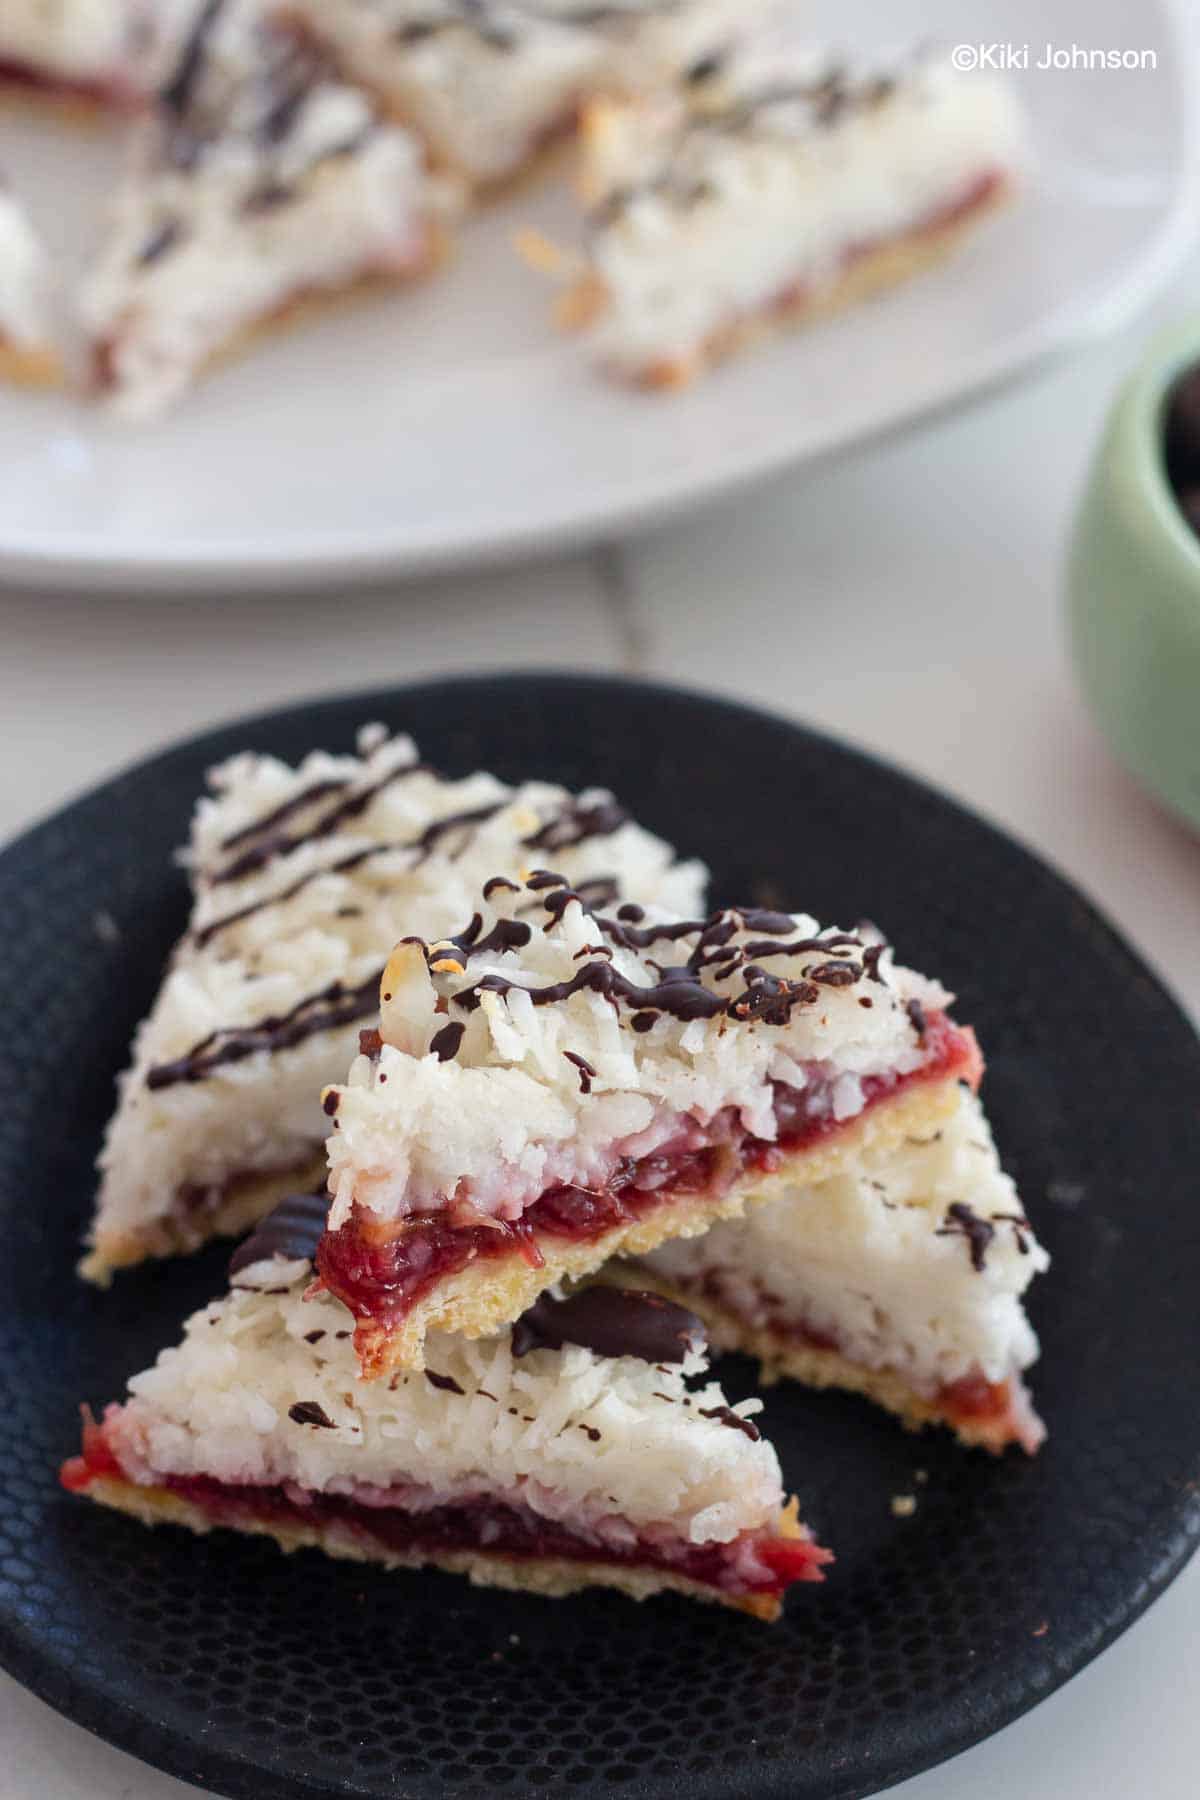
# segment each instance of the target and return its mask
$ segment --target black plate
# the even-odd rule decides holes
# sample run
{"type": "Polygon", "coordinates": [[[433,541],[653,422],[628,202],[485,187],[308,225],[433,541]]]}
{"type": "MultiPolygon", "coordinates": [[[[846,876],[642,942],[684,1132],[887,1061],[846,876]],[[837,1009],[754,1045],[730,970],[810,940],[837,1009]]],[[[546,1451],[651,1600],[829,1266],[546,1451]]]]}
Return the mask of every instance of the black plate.
{"type": "MultiPolygon", "coordinates": [[[[692,694],[614,681],[541,676],[438,683],[306,706],[210,734],[119,778],[33,831],[0,857],[4,1010],[0,1014],[0,1420],[0,1660],[70,1717],[171,1773],[253,1800],[372,1796],[769,1796],[821,1800],[865,1795],[960,1750],[1036,1703],[1127,1626],[1182,1566],[1200,1531],[1200,1418],[1192,1391],[1200,1357],[1200,1044],[1170,998],[1102,920],[1060,878],[997,832],[895,771],[779,720],[692,694]],[[71,1270],[93,1191],[91,1164],[130,1037],[185,915],[184,885],[169,863],[208,765],[246,745],[294,759],[315,744],[349,749],[356,725],[376,717],[412,732],[439,766],[611,784],[655,828],[712,862],[716,898],[802,906],[829,920],[884,920],[906,958],[953,984],[990,1057],[986,1093],[1002,1148],[1057,1264],[1032,1301],[1045,1352],[1035,1387],[1052,1436],[1037,1461],[962,1453],[940,1436],[914,1439],[858,1401],[785,1389],[770,1395],[766,1421],[806,1512],[840,1558],[825,1587],[798,1591],[776,1629],[672,1598],[641,1607],[603,1593],[557,1603],[483,1592],[439,1574],[383,1575],[229,1536],[146,1530],[58,1491],[55,1465],[75,1448],[77,1401],[103,1402],[177,1334],[184,1313],[222,1289],[223,1252],[132,1273],[102,1297],[74,1280],[71,1270]],[[893,1518],[891,1495],[920,1492],[915,1518],[893,1518]]],[[[728,1362],[728,1385],[749,1392],[752,1370],[728,1362]]]]}

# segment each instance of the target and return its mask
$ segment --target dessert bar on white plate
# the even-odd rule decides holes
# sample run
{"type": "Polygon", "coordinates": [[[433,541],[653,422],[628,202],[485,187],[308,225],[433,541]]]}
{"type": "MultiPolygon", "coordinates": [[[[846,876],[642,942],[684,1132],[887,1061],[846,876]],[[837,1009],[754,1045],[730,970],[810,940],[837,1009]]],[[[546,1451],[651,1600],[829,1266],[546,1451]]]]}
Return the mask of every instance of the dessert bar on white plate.
{"type": "Polygon", "coordinates": [[[242,0],[207,0],[159,97],[155,116],[140,129],[98,258],[85,277],[79,308],[91,349],[93,385],[117,412],[136,417],[155,414],[170,404],[217,358],[236,349],[260,328],[289,319],[316,300],[344,295],[370,280],[409,278],[432,268],[440,253],[452,200],[445,184],[430,179],[419,143],[404,130],[381,120],[364,94],[332,78],[312,49],[248,11],[242,0]]]}
{"type": "Polygon", "coordinates": [[[870,1147],[894,1147],[910,1134],[935,1128],[956,1106],[959,1080],[977,1082],[981,1065],[973,1035],[947,1018],[948,994],[935,983],[897,966],[876,934],[822,929],[808,916],[730,908],[699,919],[654,906],[595,907],[552,871],[521,884],[489,881],[458,933],[422,944],[409,934],[383,973],[379,1033],[368,1033],[346,1084],[328,1092],[331,1217],[317,1257],[322,1279],[353,1311],[364,1370],[420,1365],[428,1328],[486,1335],[517,1315],[548,1284],[593,1273],[612,1253],[642,1254],[671,1237],[692,1235],[783,1188],[853,1167],[870,1147]]]}
{"type": "Polygon", "coordinates": [[[1022,163],[1022,120],[1012,90],[1000,77],[959,73],[943,53],[922,53],[883,71],[856,71],[820,55],[788,60],[756,51],[704,66],[674,94],[623,103],[599,102],[585,115],[582,185],[589,210],[581,272],[564,298],[563,321],[580,327],[603,364],[620,375],[651,385],[678,385],[767,326],[829,311],[894,282],[939,258],[979,219],[1009,195],[1022,163]]]}
{"type": "Polygon", "coordinates": [[[52,340],[52,328],[47,305],[48,272],[44,252],[24,208],[0,178],[0,378],[38,385],[56,380],[59,372],[59,359],[52,340]]]}
{"type": "Polygon", "coordinates": [[[584,0],[282,0],[277,10],[309,31],[334,52],[347,77],[367,85],[381,103],[425,138],[437,159],[482,188],[511,177],[574,122],[581,102],[600,93],[644,91],[671,80],[698,59],[727,45],[754,18],[769,10],[771,0],[584,0]]]}
{"type": "Polygon", "coordinates": [[[439,1566],[485,1584],[559,1595],[592,1585],[610,1585],[638,1598],[670,1588],[771,1619],[792,1582],[818,1579],[828,1558],[786,1506],[776,1454],[751,1421],[757,1401],[731,1406],[708,1374],[701,1321],[657,1296],[597,1288],[565,1298],[546,1296],[514,1328],[488,1340],[430,1339],[427,1369],[368,1384],[359,1381],[348,1312],[329,1295],[305,1299],[326,1202],[314,1195],[285,1203],[232,1259],[232,1290],[187,1321],[183,1342],[130,1382],[125,1404],[110,1406],[98,1426],[85,1414],[83,1453],[62,1469],[64,1485],[144,1521],[263,1533],[288,1551],[305,1545],[390,1567],[439,1566]]]}
{"type": "Polygon", "coordinates": [[[212,795],[199,801],[186,858],[194,894],[189,930],[176,948],[151,1014],[140,1028],[100,1160],[102,1176],[85,1273],[103,1281],[113,1268],[243,1230],[299,1181],[306,1186],[323,1172],[322,1144],[330,1123],[320,1107],[323,1086],[346,1075],[362,1029],[377,1020],[380,974],[397,939],[416,931],[431,937],[462,926],[487,878],[553,864],[598,899],[632,898],[693,910],[701,901],[706,873],[634,823],[609,794],[594,790],[576,796],[552,784],[534,781],[513,789],[485,772],[450,781],[422,764],[411,739],[364,731],[358,756],[313,752],[294,768],[270,756],[242,754],[211,773],[212,795]]]}
{"type": "Polygon", "coordinates": [[[954,1112],[935,1130],[914,1135],[884,1154],[868,1152],[854,1169],[813,1186],[796,1188],[699,1238],[665,1244],[634,1270],[621,1265],[621,1279],[636,1281],[650,1274],[704,1317],[713,1343],[759,1357],[766,1381],[783,1377],[862,1392],[915,1425],[948,1423],[963,1442],[998,1450],[1015,1441],[1032,1454],[1045,1436],[1021,1379],[1039,1351],[1021,1299],[1032,1278],[1049,1266],[1009,1177],[1002,1170],[983,1109],[973,1094],[961,1092],[954,1112]]]}
{"type": "Polygon", "coordinates": [[[161,77],[171,53],[178,48],[203,0],[4,0],[0,8],[0,88],[19,88],[35,97],[78,102],[86,106],[128,107],[145,101],[161,77]]]}

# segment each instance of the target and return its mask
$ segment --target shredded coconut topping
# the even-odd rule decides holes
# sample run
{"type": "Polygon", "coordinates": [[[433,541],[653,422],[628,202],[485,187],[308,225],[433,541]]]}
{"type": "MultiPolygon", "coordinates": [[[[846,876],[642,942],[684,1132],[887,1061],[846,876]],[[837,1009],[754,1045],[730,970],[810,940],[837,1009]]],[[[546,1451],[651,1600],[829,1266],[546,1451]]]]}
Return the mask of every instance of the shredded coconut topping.
{"type": "Polygon", "coordinates": [[[513,1220],[552,1182],[598,1186],[622,1157],[645,1157],[690,1120],[701,1126],[731,1107],[751,1134],[769,1141],[776,1135],[773,1082],[803,1089],[818,1082],[836,1118],[850,1118],[864,1106],[862,1078],[918,1070],[928,1054],[911,1008],[942,1007],[951,998],[939,986],[893,964],[890,950],[868,934],[823,929],[809,916],[726,909],[706,919],[689,919],[651,906],[594,912],[555,874],[545,872],[519,887],[493,885],[479,900],[465,930],[439,941],[402,940],[384,972],[378,1054],[357,1059],[346,1084],[326,1099],[337,1125],[329,1143],[333,1229],[345,1221],[354,1200],[384,1219],[445,1208],[513,1220]],[[456,1029],[450,1054],[442,1055],[448,1025],[456,1029]]]}
{"type": "Polygon", "coordinates": [[[509,175],[569,120],[583,97],[598,92],[639,91],[669,80],[766,10],[761,0],[523,0],[290,0],[287,11],[332,50],[347,74],[381,95],[425,136],[439,156],[475,182],[490,183],[509,175]]]}
{"type": "Polygon", "coordinates": [[[702,865],[677,862],[669,846],[642,830],[600,789],[577,796],[546,782],[510,788],[485,772],[450,781],[422,765],[411,739],[370,733],[357,757],[313,752],[295,769],[272,757],[242,754],[212,773],[213,795],[199,802],[186,860],[195,894],[190,929],[177,948],[154,1008],[140,1030],[102,1157],[97,1237],[143,1230],[175,1209],[181,1189],[190,1189],[199,1242],[204,1233],[204,1197],[241,1173],[293,1169],[318,1153],[329,1124],[319,1099],[324,1085],[343,1076],[355,1054],[359,1029],[374,1023],[382,966],[398,935],[414,930],[433,936],[459,925],[488,877],[517,878],[529,860],[551,853],[586,891],[694,907],[704,886],[702,865]]]}
{"type": "Polygon", "coordinates": [[[706,1294],[753,1330],[810,1335],[864,1368],[894,1370],[926,1396],[970,1375],[998,1383],[1033,1363],[1038,1342],[1021,1306],[1021,1295],[1050,1261],[1026,1219],[1013,1182],[1000,1165],[988,1122],[977,1098],[964,1092],[953,1115],[934,1131],[886,1152],[868,1152],[853,1172],[806,1188],[797,1188],[731,1222],[718,1222],[701,1238],[667,1243],[644,1259],[647,1268],[698,1301],[706,1294]]]}
{"type": "Polygon", "coordinates": [[[130,1478],[149,1485],[164,1476],[207,1476],[234,1484],[292,1484],[307,1493],[350,1494],[360,1501],[419,1510],[482,1497],[509,1499],[610,1543],[627,1541],[631,1527],[697,1543],[724,1543],[773,1519],[783,1499],[778,1464],[770,1444],[729,1426],[723,1414],[747,1420],[761,1404],[747,1401],[730,1410],[703,1357],[690,1352],[681,1365],[650,1365],[633,1357],[604,1358],[576,1345],[513,1357],[508,1336],[476,1341],[436,1335],[429,1339],[427,1368],[370,1384],[359,1381],[347,1310],[327,1295],[305,1302],[308,1263],[273,1259],[243,1270],[233,1291],[189,1319],[183,1341],[130,1382],[130,1400],[106,1416],[106,1435],[130,1478]]]}
{"type": "Polygon", "coordinates": [[[959,74],[944,54],[924,54],[885,72],[854,72],[820,54],[765,56],[758,51],[709,64],[687,89],[640,104],[598,106],[586,122],[584,184],[593,202],[588,239],[592,276],[607,298],[594,332],[598,350],[616,365],[631,369],[692,353],[713,332],[796,290],[821,291],[856,253],[905,237],[966,200],[983,178],[1008,179],[1022,163],[1022,129],[1014,95],[1000,77],[959,74]]]}

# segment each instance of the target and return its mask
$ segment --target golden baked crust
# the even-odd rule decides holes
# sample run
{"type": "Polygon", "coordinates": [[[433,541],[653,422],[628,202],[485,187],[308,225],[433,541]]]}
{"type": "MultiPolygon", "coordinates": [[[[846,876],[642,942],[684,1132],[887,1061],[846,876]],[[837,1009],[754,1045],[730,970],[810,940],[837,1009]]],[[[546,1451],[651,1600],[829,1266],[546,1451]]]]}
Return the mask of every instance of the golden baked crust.
{"type": "Polygon", "coordinates": [[[51,387],[60,385],[63,378],[62,362],[57,352],[50,346],[23,346],[0,337],[0,380],[30,387],[51,387]]]}
{"type": "Polygon", "coordinates": [[[282,1199],[294,1193],[314,1191],[325,1179],[326,1165],[323,1155],[306,1162],[286,1170],[241,1175],[229,1182],[215,1208],[199,1210],[195,1215],[180,1213],[159,1219],[139,1232],[99,1234],[94,1246],[78,1265],[78,1274],[99,1286],[108,1287],[115,1271],[149,1259],[189,1253],[215,1237],[238,1237],[268,1214],[282,1199]]]}
{"type": "MultiPolygon", "coordinates": [[[[980,1447],[998,1455],[1015,1440],[1008,1421],[993,1416],[959,1417],[943,1403],[920,1393],[893,1368],[875,1369],[856,1363],[837,1350],[802,1344],[768,1328],[753,1327],[706,1294],[675,1286],[652,1270],[637,1267],[637,1282],[694,1311],[703,1319],[712,1349],[744,1354],[759,1360],[759,1384],[766,1388],[788,1379],[816,1389],[832,1388],[861,1395],[896,1416],[908,1431],[918,1432],[932,1426],[947,1426],[965,1447],[980,1447]]],[[[616,1270],[611,1278],[627,1285],[630,1271],[616,1270]]]]}
{"type": "Polygon", "coordinates": [[[559,1281],[590,1275],[613,1256],[642,1256],[669,1239],[699,1235],[718,1219],[740,1217],[748,1205],[757,1205],[798,1184],[810,1184],[840,1173],[869,1150],[892,1147],[905,1137],[934,1129],[953,1112],[958,1098],[957,1076],[915,1083],[894,1096],[877,1101],[860,1116],[808,1150],[789,1155],[784,1168],[772,1175],[742,1178],[725,1196],[710,1200],[692,1195],[662,1204],[646,1217],[623,1224],[595,1239],[564,1245],[553,1237],[536,1237],[544,1265],[534,1269],[518,1255],[477,1261],[446,1278],[390,1332],[369,1320],[358,1323],[355,1342],[365,1378],[377,1378],[398,1367],[423,1368],[425,1332],[432,1328],[476,1338],[491,1335],[519,1316],[545,1288],[559,1281]]]}
{"type": "MultiPolygon", "coordinates": [[[[432,1566],[468,1577],[474,1584],[560,1597],[597,1585],[612,1587],[639,1601],[659,1592],[674,1591],[696,1599],[721,1604],[769,1622],[779,1617],[782,1601],[774,1595],[731,1595],[673,1573],[564,1558],[514,1559],[481,1550],[403,1553],[381,1546],[369,1547],[348,1533],[316,1522],[304,1525],[247,1519],[237,1521],[236,1529],[272,1539],[284,1553],[314,1546],[335,1557],[371,1563],[390,1569],[432,1566]]],[[[200,1506],[168,1489],[135,1485],[115,1475],[94,1476],[82,1492],[97,1502],[127,1514],[147,1525],[166,1523],[184,1526],[202,1535],[217,1527],[200,1506]]],[[[795,1501],[782,1511],[778,1523],[779,1535],[792,1538],[803,1535],[795,1519],[795,1501]]]]}

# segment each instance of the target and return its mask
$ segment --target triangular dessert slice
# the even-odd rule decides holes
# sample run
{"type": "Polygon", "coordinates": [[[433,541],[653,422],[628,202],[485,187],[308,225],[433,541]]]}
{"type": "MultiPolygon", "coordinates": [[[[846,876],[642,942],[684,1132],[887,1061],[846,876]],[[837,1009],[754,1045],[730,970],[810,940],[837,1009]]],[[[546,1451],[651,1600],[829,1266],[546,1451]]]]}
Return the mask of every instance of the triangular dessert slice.
{"type": "Polygon", "coordinates": [[[441,254],[446,194],[426,173],[421,149],[409,133],[381,121],[363,94],[330,78],[311,48],[245,13],[233,0],[207,0],[159,102],[157,117],[140,132],[132,169],[118,192],[108,240],[82,288],[80,308],[91,345],[95,386],[118,410],[135,417],[155,413],[177,398],[206,367],[269,324],[288,320],[314,300],[343,294],[370,280],[410,277],[428,270],[441,254]]]}
{"type": "Polygon", "coordinates": [[[620,1280],[653,1279],[704,1317],[714,1345],[759,1357],[764,1380],[790,1377],[818,1387],[833,1386],[866,1394],[914,1426],[948,1424],[963,1442],[998,1451],[1015,1442],[1032,1454],[1046,1435],[1021,1379],[1039,1351],[1021,1299],[1033,1276],[1049,1266],[1009,1177],[1003,1172],[980,1101],[964,1090],[954,1110],[936,1129],[910,1136],[896,1149],[868,1151],[854,1169],[815,1185],[791,1190],[735,1221],[717,1223],[704,1237],[665,1244],[637,1266],[618,1268],[620,1280]]]}
{"type": "Polygon", "coordinates": [[[646,91],[671,80],[698,59],[725,46],[753,13],[765,11],[763,0],[653,0],[550,0],[534,6],[523,0],[282,0],[276,11],[309,32],[334,55],[347,78],[368,88],[388,111],[423,136],[436,160],[479,190],[509,180],[574,125],[582,101],[601,93],[646,91]]]}
{"type": "Polygon", "coordinates": [[[185,33],[203,0],[50,0],[4,0],[0,10],[0,90],[16,91],[61,107],[129,109],[145,101],[164,58],[185,33]]]}
{"type": "Polygon", "coordinates": [[[600,360],[616,373],[648,385],[678,385],[747,340],[781,324],[829,312],[909,276],[938,259],[1011,192],[1020,157],[1021,129],[1015,98],[1001,77],[958,74],[947,56],[922,55],[883,73],[858,74],[822,57],[809,57],[792,69],[778,57],[758,54],[703,65],[678,95],[622,104],[599,103],[585,120],[583,188],[590,209],[584,272],[564,303],[564,322],[584,327],[600,360]]]}
{"type": "Polygon", "coordinates": [[[449,781],[422,763],[410,739],[367,730],[358,756],[313,752],[294,768],[269,755],[239,755],[211,773],[212,795],[198,804],[187,858],[194,896],[189,930],[177,946],[150,1015],[140,1028],[100,1160],[102,1176],[85,1275],[104,1281],[114,1268],[243,1231],[289,1190],[320,1180],[329,1121],[321,1109],[321,1088],[343,1077],[357,1049],[359,1031],[377,1019],[379,980],[396,938],[410,930],[433,937],[462,925],[489,876],[511,876],[552,856],[599,903],[628,897],[688,909],[702,901],[704,870],[637,826],[609,794],[595,789],[578,796],[549,783],[531,782],[514,789],[484,772],[449,781]]]}
{"type": "Polygon", "coordinates": [[[24,209],[0,177],[0,378],[32,385],[50,384],[60,377],[60,360],[53,344],[46,300],[46,263],[44,252],[24,209]]]}
{"type": "Polygon", "coordinates": [[[85,1427],[82,1455],[63,1467],[64,1485],[145,1521],[260,1532],[288,1550],[306,1546],[391,1567],[433,1566],[468,1575],[477,1583],[558,1595],[601,1584],[640,1598],[668,1588],[771,1619],[792,1582],[818,1579],[828,1558],[784,1504],[778,1461],[752,1421],[757,1401],[732,1407],[707,1372],[700,1321],[658,1297],[596,1287],[560,1301],[548,1296],[511,1331],[489,1340],[431,1339],[427,1368],[368,1385],[358,1380],[348,1313],[332,1296],[305,1299],[325,1200],[313,1196],[283,1206],[233,1258],[233,1290],[188,1320],[183,1342],[130,1382],[129,1399],[85,1427]]]}
{"type": "Polygon", "coordinates": [[[893,964],[889,949],[871,934],[824,930],[807,916],[730,908],[698,920],[626,903],[615,912],[590,909],[557,872],[540,872],[523,885],[489,884],[466,927],[441,942],[402,941],[383,976],[380,1032],[368,1034],[346,1085],[328,1092],[331,1215],[318,1258],[322,1279],[352,1310],[365,1372],[421,1365],[424,1333],[433,1328],[486,1336],[519,1314],[546,1285],[593,1272],[614,1253],[643,1253],[796,1184],[854,1168],[869,1149],[891,1150],[909,1135],[934,1130],[956,1107],[959,1080],[977,1081],[981,1066],[973,1035],[949,1021],[943,989],[893,964]]]}

